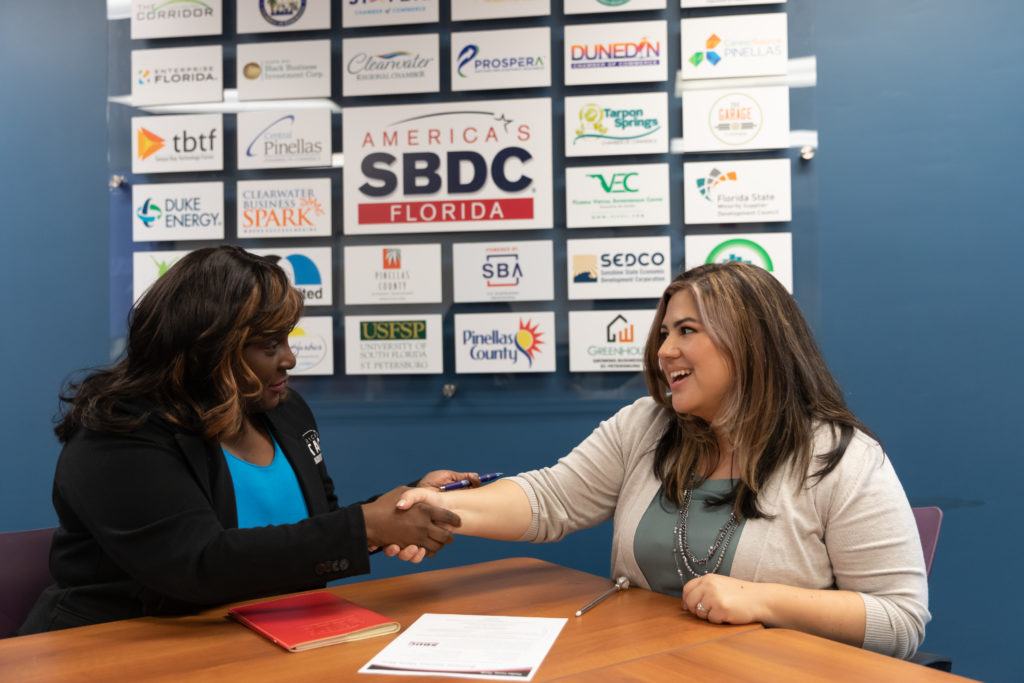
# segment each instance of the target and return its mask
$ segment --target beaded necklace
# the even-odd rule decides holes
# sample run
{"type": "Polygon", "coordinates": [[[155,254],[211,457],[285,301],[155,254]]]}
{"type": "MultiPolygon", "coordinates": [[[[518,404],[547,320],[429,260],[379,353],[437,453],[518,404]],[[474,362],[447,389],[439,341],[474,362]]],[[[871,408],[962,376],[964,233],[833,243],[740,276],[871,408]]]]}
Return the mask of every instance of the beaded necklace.
{"type": "Polygon", "coordinates": [[[677,572],[683,585],[689,580],[684,572],[684,566],[691,579],[710,573],[717,573],[723,562],[730,543],[739,524],[734,512],[730,512],[729,518],[720,529],[706,556],[698,558],[691,552],[688,540],[687,521],[695,478],[691,474],[690,487],[685,490],[674,531],[676,543],[673,552],[677,572]],[[709,569],[708,565],[717,554],[714,566],[709,569]]]}

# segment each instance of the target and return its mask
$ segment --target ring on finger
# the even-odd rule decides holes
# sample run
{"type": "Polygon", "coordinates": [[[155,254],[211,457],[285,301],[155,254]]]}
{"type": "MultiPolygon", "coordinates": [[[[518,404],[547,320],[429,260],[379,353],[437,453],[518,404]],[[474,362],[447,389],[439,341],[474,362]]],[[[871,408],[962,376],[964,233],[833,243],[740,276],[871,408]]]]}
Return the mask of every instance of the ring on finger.
{"type": "Polygon", "coordinates": [[[698,601],[698,603],[696,606],[696,611],[702,614],[706,614],[710,611],[708,609],[704,607],[701,601],[698,601]]]}

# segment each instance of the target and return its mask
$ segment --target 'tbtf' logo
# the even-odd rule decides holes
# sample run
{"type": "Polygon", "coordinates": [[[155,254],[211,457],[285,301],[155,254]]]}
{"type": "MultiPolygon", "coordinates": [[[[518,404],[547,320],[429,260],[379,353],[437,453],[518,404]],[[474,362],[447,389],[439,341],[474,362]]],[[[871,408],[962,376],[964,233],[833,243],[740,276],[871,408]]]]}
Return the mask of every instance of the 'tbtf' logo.
{"type": "Polygon", "coordinates": [[[597,179],[605,193],[615,193],[638,192],[638,189],[630,186],[629,182],[631,178],[639,174],[636,172],[628,173],[615,173],[608,177],[602,174],[588,174],[587,177],[597,179]]]}

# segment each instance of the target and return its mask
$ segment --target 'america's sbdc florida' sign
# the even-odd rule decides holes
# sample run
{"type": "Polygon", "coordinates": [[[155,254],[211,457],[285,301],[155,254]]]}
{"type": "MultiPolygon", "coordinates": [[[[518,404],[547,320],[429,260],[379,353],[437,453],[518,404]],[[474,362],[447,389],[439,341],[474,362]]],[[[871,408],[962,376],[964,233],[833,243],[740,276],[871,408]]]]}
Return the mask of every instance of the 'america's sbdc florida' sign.
{"type": "Polygon", "coordinates": [[[551,107],[549,98],[524,99],[349,108],[344,109],[343,147],[345,151],[344,198],[344,233],[349,234],[371,234],[552,228],[551,107]]]}

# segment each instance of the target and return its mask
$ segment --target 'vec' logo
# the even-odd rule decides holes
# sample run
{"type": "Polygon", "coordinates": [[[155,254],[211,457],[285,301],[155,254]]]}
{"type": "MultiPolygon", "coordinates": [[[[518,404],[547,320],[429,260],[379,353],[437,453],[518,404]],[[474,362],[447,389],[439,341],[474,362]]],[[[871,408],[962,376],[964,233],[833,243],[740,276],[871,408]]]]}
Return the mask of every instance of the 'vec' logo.
{"type": "Polygon", "coordinates": [[[640,191],[628,184],[631,178],[640,174],[636,172],[629,173],[614,173],[608,179],[602,174],[587,174],[587,177],[597,179],[605,193],[631,193],[640,191]]]}

